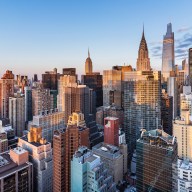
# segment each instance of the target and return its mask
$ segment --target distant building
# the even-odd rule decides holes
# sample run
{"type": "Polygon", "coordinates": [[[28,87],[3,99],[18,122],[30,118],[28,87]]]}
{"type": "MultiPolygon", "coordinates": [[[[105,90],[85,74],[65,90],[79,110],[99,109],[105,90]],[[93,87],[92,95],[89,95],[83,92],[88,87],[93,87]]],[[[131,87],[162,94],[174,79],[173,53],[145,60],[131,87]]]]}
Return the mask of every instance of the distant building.
{"type": "Polygon", "coordinates": [[[42,128],[32,127],[29,132],[27,136],[22,136],[24,137],[19,138],[18,145],[28,151],[30,155],[29,161],[33,164],[34,168],[33,179],[33,183],[34,191],[41,192],[52,192],[53,190],[53,182],[52,184],[53,176],[53,169],[52,152],[51,143],[49,143],[43,138],[42,137],[42,128]]]}
{"type": "Polygon", "coordinates": [[[82,146],[78,148],[78,149],[73,156],[73,158],[71,161],[71,192],[81,192],[88,191],[103,192],[107,191],[108,192],[116,192],[116,185],[113,181],[113,176],[109,175],[108,171],[104,166],[104,164],[99,156],[93,154],[93,152],[82,146]]]}
{"type": "Polygon", "coordinates": [[[57,106],[59,111],[64,111],[65,113],[65,122],[67,122],[70,115],[74,112],[78,111],[83,113],[84,114],[86,123],[88,122],[91,107],[90,106],[92,102],[90,101],[92,101],[90,89],[85,85],[78,85],[76,82],[76,77],[67,75],[69,76],[63,75],[65,76],[61,76],[58,82],[58,95],[57,106]]]}
{"type": "Polygon", "coordinates": [[[10,123],[15,131],[15,135],[19,137],[23,136],[23,132],[25,129],[25,99],[24,95],[18,94],[17,94],[13,97],[9,97],[9,115],[10,123]]]}
{"type": "Polygon", "coordinates": [[[57,70],[58,69],[54,68],[53,71],[46,71],[45,74],[42,74],[42,83],[44,88],[47,89],[53,90],[57,90],[57,84],[59,76],[58,72],[57,74],[57,70]]]}
{"type": "Polygon", "coordinates": [[[15,132],[11,125],[10,126],[10,122],[9,119],[1,119],[0,122],[0,134],[4,135],[4,138],[5,138],[5,133],[6,135],[6,139],[4,139],[1,140],[1,142],[5,143],[1,146],[4,147],[5,147],[5,151],[9,150],[8,149],[17,147],[18,137],[15,136],[15,132]],[[7,143],[8,140],[8,145],[7,143]]]}
{"type": "Polygon", "coordinates": [[[189,48],[188,60],[189,70],[189,82],[192,87],[192,48],[189,48]]]}
{"type": "Polygon", "coordinates": [[[162,69],[163,81],[167,81],[167,78],[170,77],[170,71],[174,71],[175,69],[175,63],[174,46],[174,32],[172,32],[172,24],[170,23],[168,24],[167,25],[167,29],[166,36],[165,34],[163,40],[163,44],[162,61],[162,69]]]}
{"type": "Polygon", "coordinates": [[[122,103],[122,94],[121,75],[121,71],[117,70],[104,70],[103,73],[103,105],[106,106],[112,105],[113,103],[117,106],[121,107],[122,103]]]}
{"type": "Polygon", "coordinates": [[[91,61],[89,50],[88,51],[88,58],[86,59],[85,66],[85,74],[92,74],[93,69],[92,68],[92,59],[91,61]]]}
{"type": "Polygon", "coordinates": [[[180,94],[180,112],[184,110],[188,110],[190,115],[192,115],[192,97],[191,86],[184,86],[183,92],[184,93],[180,94]]]}
{"type": "Polygon", "coordinates": [[[53,95],[50,94],[50,89],[45,89],[38,87],[39,88],[32,89],[32,112],[33,116],[37,116],[38,115],[42,113],[40,112],[47,110],[49,111],[53,109],[53,95]]]}
{"type": "Polygon", "coordinates": [[[33,164],[29,162],[29,156],[28,151],[20,147],[16,147],[18,148],[11,149],[9,153],[4,153],[0,155],[0,181],[1,185],[0,186],[1,192],[21,191],[33,192],[33,164]]]}
{"type": "Polygon", "coordinates": [[[161,118],[163,130],[170,135],[172,135],[172,127],[173,111],[173,97],[168,95],[168,94],[164,92],[162,93],[161,102],[161,118]]]}
{"type": "Polygon", "coordinates": [[[174,165],[177,166],[177,143],[175,137],[169,135],[160,129],[151,130],[150,131],[142,130],[141,137],[137,140],[136,155],[136,188],[138,192],[149,191],[159,192],[172,191],[178,191],[175,190],[177,186],[174,180],[174,174],[177,174],[173,168],[174,165]]]}
{"type": "Polygon", "coordinates": [[[96,117],[96,121],[98,125],[103,126],[104,126],[104,118],[109,117],[107,116],[115,117],[119,119],[119,125],[122,129],[124,126],[124,111],[122,107],[119,107],[115,105],[111,105],[109,106],[102,106],[98,108],[97,107],[96,117]]]}
{"type": "Polygon", "coordinates": [[[191,116],[189,115],[189,111],[181,111],[181,116],[176,118],[173,122],[173,135],[177,138],[178,146],[178,155],[180,159],[188,158],[191,162],[192,160],[192,155],[191,151],[192,145],[191,139],[192,133],[192,125],[191,116]]]}
{"type": "Polygon", "coordinates": [[[104,143],[113,145],[118,146],[119,146],[119,119],[115,117],[106,117],[104,120],[104,143]]]}
{"type": "Polygon", "coordinates": [[[96,107],[99,107],[103,105],[103,76],[98,73],[91,73],[93,74],[89,74],[83,75],[81,76],[81,80],[82,84],[86,85],[87,86],[95,92],[96,96],[96,107]]]}
{"type": "Polygon", "coordinates": [[[90,143],[89,142],[89,130],[85,125],[84,117],[82,113],[73,113],[69,118],[68,124],[66,129],[60,129],[54,132],[53,141],[53,171],[54,169],[53,176],[53,191],[70,191],[71,187],[70,188],[71,168],[71,160],[75,152],[78,148],[78,147],[83,145],[84,146],[89,147],[90,143]]]}
{"type": "Polygon", "coordinates": [[[35,116],[33,116],[33,120],[29,122],[28,126],[28,130],[32,129],[30,128],[35,126],[37,127],[41,127],[42,129],[42,137],[46,139],[48,142],[52,142],[54,133],[54,131],[60,129],[65,128],[64,116],[64,112],[59,112],[56,110],[50,110],[52,111],[47,111],[43,112],[39,115],[35,116]]]}
{"type": "Polygon", "coordinates": [[[103,132],[99,132],[98,129],[98,125],[96,123],[92,114],[90,114],[89,117],[88,123],[86,124],[89,129],[89,134],[90,144],[90,148],[91,148],[95,145],[99,143],[104,141],[104,139],[103,132]]]}
{"type": "Polygon", "coordinates": [[[12,97],[14,94],[14,76],[12,72],[12,71],[7,70],[6,72],[0,80],[0,117],[3,118],[8,118],[9,116],[9,97],[12,97]]]}
{"type": "Polygon", "coordinates": [[[95,155],[99,156],[104,164],[104,167],[108,169],[110,175],[112,175],[114,180],[116,184],[123,179],[123,176],[127,171],[127,145],[121,146],[126,148],[124,149],[126,150],[121,150],[120,148],[116,146],[103,143],[100,143],[93,147],[92,146],[92,150],[95,155]],[[125,152],[126,154],[122,154],[122,152],[125,152]]]}
{"type": "Polygon", "coordinates": [[[6,132],[1,130],[0,133],[0,153],[2,153],[6,151],[8,151],[8,141],[6,132]]]}
{"type": "Polygon", "coordinates": [[[33,117],[32,112],[32,89],[30,87],[26,86],[24,89],[25,99],[25,121],[27,125],[28,121],[31,121],[32,119],[32,115],[33,117]]]}

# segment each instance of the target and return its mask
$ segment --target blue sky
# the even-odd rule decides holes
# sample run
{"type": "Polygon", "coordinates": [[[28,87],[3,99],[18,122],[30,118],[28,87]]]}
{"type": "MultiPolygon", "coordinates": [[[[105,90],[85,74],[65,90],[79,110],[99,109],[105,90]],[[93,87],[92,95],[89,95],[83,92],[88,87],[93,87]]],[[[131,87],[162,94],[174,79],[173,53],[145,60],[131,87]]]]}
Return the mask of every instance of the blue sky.
{"type": "Polygon", "coordinates": [[[0,76],[7,69],[13,70],[14,74],[26,74],[30,76],[34,73],[40,74],[47,70],[51,70],[57,66],[59,73],[63,67],[76,67],[79,74],[84,73],[84,65],[87,54],[87,50],[89,46],[94,71],[101,71],[105,69],[109,69],[114,65],[130,64],[135,67],[142,30],[143,22],[145,26],[145,34],[148,45],[151,62],[151,66],[156,69],[161,69],[161,51],[163,35],[165,34],[167,23],[172,22],[173,29],[175,36],[176,63],[181,65],[181,59],[187,57],[187,50],[192,44],[192,1],[190,0],[0,0],[0,76]]]}

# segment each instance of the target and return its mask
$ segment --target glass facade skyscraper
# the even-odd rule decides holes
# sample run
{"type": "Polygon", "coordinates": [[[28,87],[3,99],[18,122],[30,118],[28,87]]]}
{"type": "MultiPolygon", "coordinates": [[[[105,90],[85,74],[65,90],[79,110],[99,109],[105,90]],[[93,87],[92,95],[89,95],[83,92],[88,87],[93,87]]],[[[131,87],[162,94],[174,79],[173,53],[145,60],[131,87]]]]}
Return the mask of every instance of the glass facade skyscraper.
{"type": "Polygon", "coordinates": [[[172,24],[171,23],[167,24],[167,30],[166,35],[164,35],[163,41],[163,45],[162,62],[162,72],[164,81],[167,81],[167,78],[171,75],[169,75],[171,70],[172,72],[174,69],[175,64],[174,47],[174,32],[172,32],[172,24]]]}

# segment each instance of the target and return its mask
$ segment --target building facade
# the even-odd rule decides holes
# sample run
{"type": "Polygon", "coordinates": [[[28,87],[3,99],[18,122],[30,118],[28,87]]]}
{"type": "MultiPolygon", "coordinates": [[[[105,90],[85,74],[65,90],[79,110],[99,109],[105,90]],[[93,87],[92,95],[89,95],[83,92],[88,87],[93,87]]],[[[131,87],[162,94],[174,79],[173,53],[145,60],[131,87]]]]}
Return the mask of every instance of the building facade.
{"type": "Polygon", "coordinates": [[[161,72],[145,71],[133,71],[125,73],[124,90],[124,129],[126,137],[126,142],[128,145],[128,151],[132,154],[136,146],[136,141],[140,136],[140,129],[144,128],[149,131],[158,128],[161,124],[161,72]]]}
{"type": "Polygon", "coordinates": [[[0,191],[3,192],[18,191],[22,191],[33,192],[33,164],[29,162],[29,156],[28,151],[27,151],[20,147],[16,147],[18,148],[11,149],[9,154],[8,152],[7,152],[0,155],[0,191]]]}
{"type": "Polygon", "coordinates": [[[42,137],[46,139],[48,142],[52,142],[54,133],[54,131],[60,129],[65,128],[64,113],[65,112],[59,112],[56,110],[52,110],[50,111],[46,111],[39,115],[35,116],[33,116],[33,120],[28,123],[28,130],[32,129],[30,128],[35,126],[37,127],[41,127],[42,129],[42,137]]]}
{"type": "Polygon", "coordinates": [[[159,129],[148,131],[142,129],[141,137],[137,140],[136,157],[136,188],[138,192],[149,191],[160,192],[171,191],[175,191],[176,184],[174,181],[173,177],[175,173],[172,167],[177,164],[177,143],[175,137],[171,136],[167,134],[163,131],[159,129]]]}
{"type": "Polygon", "coordinates": [[[118,146],[119,146],[119,119],[115,117],[106,117],[104,120],[104,143],[113,145],[118,146]]]}
{"type": "Polygon", "coordinates": [[[19,137],[18,146],[23,148],[29,152],[30,156],[29,161],[33,164],[34,168],[33,177],[33,183],[34,191],[37,192],[52,192],[53,188],[53,169],[52,152],[51,143],[49,143],[43,138],[42,137],[42,129],[40,128],[34,127],[32,128],[31,128],[27,136],[26,135],[20,138],[19,137]]]}
{"type": "Polygon", "coordinates": [[[47,110],[49,111],[53,109],[53,95],[50,94],[50,89],[45,89],[38,87],[39,88],[32,89],[32,112],[33,116],[37,116],[38,115],[42,113],[40,112],[47,110]]]}
{"type": "Polygon", "coordinates": [[[163,45],[162,62],[162,70],[163,80],[166,81],[167,81],[167,78],[170,77],[170,71],[174,71],[175,69],[175,63],[174,46],[174,32],[172,32],[172,25],[170,22],[167,26],[167,30],[166,35],[164,35],[163,41],[163,45]]]}
{"type": "Polygon", "coordinates": [[[18,94],[13,97],[9,97],[9,115],[10,123],[15,131],[15,135],[19,137],[23,136],[23,132],[25,129],[25,108],[25,99],[24,95],[18,94]]]}
{"type": "MultiPolygon", "coordinates": [[[[101,158],[102,162],[104,163],[104,167],[107,169],[108,169],[110,175],[113,176],[113,179],[116,184],[123,179],[124,171],[128,170],[127,169],[127,161],[123,161],[128,157],[126,155],[122,154],[123,150],[121,151],[119,147],[116,146],[103,143],[99,143],[93,147],[92,148],[93,153],[101,158]]],[[[125,150],[125,151],[127,155],[127,150],[125,150]]]]}
{"type": "Polygon", "coordinates": [[[93,154],[92,151],[89,150],[85,147],[83,146],[78,148],[78,149],[73,156],[73,158],[71,161],[71,192],[81,192],[88,191],[103,192],[107,191],[108,192],[115,192],[116,190],[116,185],[113,181],[113,179],[111,175],[109,175],[108,171],[104,166],[103,162],[101,161],[100,157],[93,154]]]}
{"type": "Polygon", "coordinates": [[[172,135],[172,127],[173,111],[173,97],[168,95],[168,94],[164,92],[162,93],[161,102],[161,118],[163,130],[170,135],[172,135]]]}
{"type": "Polygon", "coordinates": [[[56,192],[66,191],[70,191],[71,188],[70,183],[71,164],[71,160],[76,150],[78,150],[78,147],[83,145],[89,147],[90,143],[89,142],[89,130],[90,129],[86,128],[84,118],[82,113],[73,113],[69,118],[68,124],[66,129],[60,129],[54,132],[53,143],[53,191],[56,192]]]}
{"type": "Polygon", "coordinates": [[[8,118],[9,116],[9,97],[12,97],[14,94],[14,76],[12,72],[12,71],[7,70],[6,72],[0,80],[0,117],[3,118],[8,118]]]}

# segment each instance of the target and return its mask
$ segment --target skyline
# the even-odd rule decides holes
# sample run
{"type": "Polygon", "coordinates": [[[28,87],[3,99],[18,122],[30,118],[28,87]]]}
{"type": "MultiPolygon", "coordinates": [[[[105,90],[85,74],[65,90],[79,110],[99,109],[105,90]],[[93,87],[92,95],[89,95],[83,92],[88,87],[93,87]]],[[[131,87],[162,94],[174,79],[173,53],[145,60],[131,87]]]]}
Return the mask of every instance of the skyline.
{"type": "Polygon", "coordinates": [[[110,0],[89,3],[87,0],[79,2],[75,1],[66,2],[60,1],[54,2],[50,0],[46,1],[40,1],[26,2],[22,0],[18,2],[10,1],[0,1],[0,65],[2,70],[0,73],[1,77],[6,69],[12,70],[14,74],[25,74],[32,77],[35,72],[41,80],[41,74],[56,67],[60,73],[63,67],[76,67],[78,74],[84,74],[84,66],[87,56],[88,46],[90,50],[90,54],[93,64],[93,71],[103,72],[104,69],[109,69],[114,65],[130,64],[135,68],[138,55],[139,44],[141,39],[142,34],[143,22],[145,27],[145,35],[149,50],[149,55],[153,69],[161,70],[162,60],[161,61],[163,35],[165,35],[167,24],[171,21],[175,38],[175,48],[176,64],[181,65],[181,59],[187,57],[187,52],[189,47],[192,42],[192,25],[190,25],[190,16],[186,17],[186,13],[190,13],[190,8],[192,4],[189,0],[179,1],[168,1],[154,2],[150,0],[146,2],[139,0],[135,4],[133,0],[128,2],[124,0],[120,2],[110,0]],[[174,7],[174,12],[169,8],[174,7]]]}

